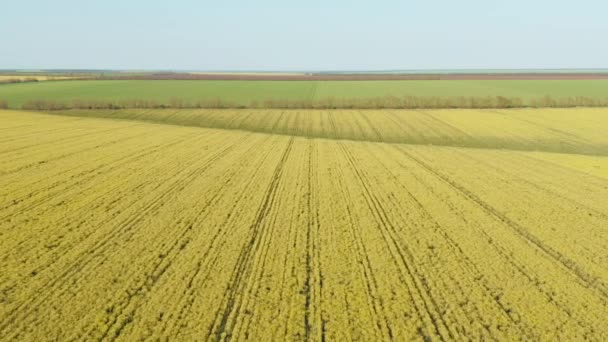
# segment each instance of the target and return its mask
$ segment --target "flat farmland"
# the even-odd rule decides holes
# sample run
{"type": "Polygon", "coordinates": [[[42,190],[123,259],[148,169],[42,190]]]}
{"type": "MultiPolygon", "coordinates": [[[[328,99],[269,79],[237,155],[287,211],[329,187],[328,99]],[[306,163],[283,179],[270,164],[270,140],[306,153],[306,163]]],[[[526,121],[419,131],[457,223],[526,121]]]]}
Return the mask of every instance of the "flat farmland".
{"type": "Polygon", "coordinates": [[[317,340],[606,340],[608,336],[608,157],[608,110],[582,108],[534,110],[357,111],[257,110],[167,110],[69,111],[50,114],[0,110],[0,340],[317,340]]]}
{"type": "Polygon", "coordinates": [[[209,99],[217,99],[239,105],[248,105],[253,101],[262,102],[266,100],[319,101],[327,98],[358,99],[374,98],[390,96],[439,97],[491,97],[500,96],[518,98],[525,100],[540,98],[547,95],[557,99],[580,96],[605,100],[608,96],[608,79],[597,80],[448,80],[336,81],[263,81],[181,80],[80,80],[4,85],[0,86],[0,100],[7,101],[12,108],[19,108],[28,101],[49,100],[68,103],[77,100],[103,101],[140,100],[153,100],[168,105],[173,98],[191,102],[209,99]]]}

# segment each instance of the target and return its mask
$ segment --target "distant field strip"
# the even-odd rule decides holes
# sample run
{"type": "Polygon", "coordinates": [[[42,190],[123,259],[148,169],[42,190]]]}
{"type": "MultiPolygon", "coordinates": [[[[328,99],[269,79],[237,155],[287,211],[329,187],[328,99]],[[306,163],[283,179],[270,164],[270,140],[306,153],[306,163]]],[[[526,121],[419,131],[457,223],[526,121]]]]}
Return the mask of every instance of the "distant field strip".
{"type": "Polygon", "coordinates": [[[519,139],[523,145],[559,138],[579,148],[603,144],[606,117],[598,111],[542,114],[466,112],[471,128],[462,123],[456,113],[404,113],[308,112],[239,112],[196,112],[191,115],[173,112],[179,119],[200,121],[202,116],[237,130],[166,125],[134,121],[59,116],[0,110],[0,340],[253,340],[370,341],[393,340],[607,340],[608,330],[608,157],[552,153],[383,143],[402,129],[412,133],[404,139],[489,138],[489,143],[519,139]]]}
{"type": "Polygon", "coordinates": [[[351,99],[381,98],[386,96],[443,97],[494,97],[498,96],[518,98],[525,100],[543,97],[548,95],[556,99],[580,96],[604,100],[608,99],[608,80],[453,80],[437,81],[433,80],[383,81],[231,81],[179,80],[72,80],[68,82],[47,82],[0,85],[0,100],[7,101],[12,108],[19,108],[27,102],[37,100],[47,100],[62,103],[77,100],[104,101],[139,100],[147,100],[169,105],[173,99],[192,102],[208,99],[217,99],[239,105],[249,105],[253,100],[261,103],[266,100],[289,100],[293,101],[310,100],[316,101],[328,98],[351,99]]]}
{"type": "Polygon", "coordinates": [[[574,109],[525,109],[503,110],[296,110],[215,110],[209,109],[193,110],[110,110],[60,111],[51,113],[70,116],[123,119],[188,126],[239,130],[315,138],[340,139],[365,141],[498,149],[531,150],[587,154],[608,155],[608,108],[578,108],[574,109]]]}

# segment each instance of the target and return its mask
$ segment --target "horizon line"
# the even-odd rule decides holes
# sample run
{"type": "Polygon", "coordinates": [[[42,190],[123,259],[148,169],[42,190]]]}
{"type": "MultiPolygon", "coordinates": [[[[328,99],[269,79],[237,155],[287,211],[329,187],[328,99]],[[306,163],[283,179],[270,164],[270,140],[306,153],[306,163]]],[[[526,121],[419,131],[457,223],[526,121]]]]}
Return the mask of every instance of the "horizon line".
{"type": "Polygon", "coordinates": [[[608,72],[608,68],[603,68],[598,68],[448,68],[444,69],[440,68],[420,69],[345,69],[341,70],[323,69],[217,69],[183,69],[145,68],[139,69],[135,68],[131,69],[111,68],[29,68],[0,68],[0,73],[7,72],[65,72],[69,71],[80,72],[168,72],[185,73],[189,72],[208,73],[339,73],[418,73],[422,72],[426,73],[461,72],[482,72],[486,73],[503,72],[573,72],[608,72]]]}

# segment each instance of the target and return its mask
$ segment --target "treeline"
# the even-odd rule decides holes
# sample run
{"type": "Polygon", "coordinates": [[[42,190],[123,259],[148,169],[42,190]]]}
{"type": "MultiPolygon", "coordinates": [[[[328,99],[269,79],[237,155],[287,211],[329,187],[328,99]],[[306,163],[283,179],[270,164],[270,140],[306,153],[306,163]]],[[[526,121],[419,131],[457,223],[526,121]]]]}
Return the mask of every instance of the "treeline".
{"type": "Polygon", "coordinates": [[[160,102],[156,100],[138,99],[129,99],[112,101],[102,100],[86,100],[78,99],[70,102],[49,100],[31,100],[24,103],[21,108],[27,110],[55,110],[78,109],[142,109],[185,108],[248,108],[246,106],[216,98],[211,99],[206,99],[193,102],[180,99],[172,99],[167,102],[160,102]]]}
{"type": "Polygon", "coordinates": [[[538,108],[563,107],[608,107],[608,98],[603,99],[584,97],[576,97],[554,98],[550,96],[528,99],[498,96],[494,97],[415,97],[411,96],[399,97],[388,96],[386,97],[343,99],[337,98],[328,98],[316,100],[278,99],[272,99],[260,101],[253,100],[247,104],[243,104],[218,98],[190,101],[176,98],[165,102],[154,100],[135,99],[110,101],[106,100],[76,100],[65,102],[41,99],[28,101],[22,105],[22,109],[31,110],[99,109],[119,109],[142,108],[156,109],[169,108],[218,108],[240,108],[313,109],[453,109],[457,108],[472,109],[497,108],[525,108],[529,107],[538,108]]]}

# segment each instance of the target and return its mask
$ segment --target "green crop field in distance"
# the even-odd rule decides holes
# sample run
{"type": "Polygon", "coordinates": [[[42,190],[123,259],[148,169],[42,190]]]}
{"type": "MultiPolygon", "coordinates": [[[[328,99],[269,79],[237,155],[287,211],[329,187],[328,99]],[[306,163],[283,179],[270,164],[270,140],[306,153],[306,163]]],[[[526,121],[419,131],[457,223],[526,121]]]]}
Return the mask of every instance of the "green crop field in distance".
{"type": "Polygon", "coordinates": [[[547,95],[557,98],[561,97],[580,96],[603,98],[608,97],[608,80],[443,80],[439,81],[433,80],[416,80],[414,81],[362,81],[340,82],[320,82],[317,93],[317,97],[326,97],[330,96],[354,98],[363,97],[379,97],[388,95],[397,96],[464,96],[471,97],[494,96],[517,97],[525,99],[541,97],[547,95]]]}
{"type": "Polygon", "coordinates": [[[155,100],[161,103],[170,101],[173,97],[190,101],[213,98],[219,98],[241,104],[247,104],[253,100],[262,100],[270,98],[303,99],[311,98],[315,82],[272,81],[268,82],[256,81],[201,81],[171,80],[104,80],[102,81],[86,81],[54,82],[48,86],[38,86],[41,84],[20,84],[0,86],[0,99],[7,100],[12,107],[17,108],[27,101],[41,99],[58,101],[89,100],[112,100],[135,99],[155,100]]]}
{"type": "Polygon", "coordinates": [[[34,100],[51,100],[60,102],[78,100],[93,100],[108,101],[133,99],[154,100],[164,104],[175,98],[187,101],[218,98],[224,101],[245,105],[253,101],[263,101],[268,99],[317,100],[330,97],[341,98],[366,98],[388,96],[436,96],[440,97],[459,96],[475,97],[492,96],[516,97],[524,99],[541,97],[547,95],[557,98],[565,97],[582,96],[602,99],[608,97],[608,80],[536,80],[446,81],[298,81],[227,81],[173,80],[83,80],[22,84],[0,85],[0,100],[6,100],[12,108],[18,108],[24,103],[34,100]]]}

